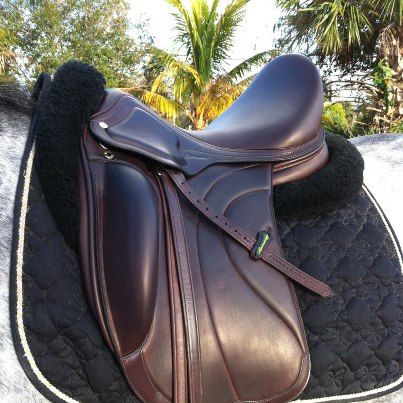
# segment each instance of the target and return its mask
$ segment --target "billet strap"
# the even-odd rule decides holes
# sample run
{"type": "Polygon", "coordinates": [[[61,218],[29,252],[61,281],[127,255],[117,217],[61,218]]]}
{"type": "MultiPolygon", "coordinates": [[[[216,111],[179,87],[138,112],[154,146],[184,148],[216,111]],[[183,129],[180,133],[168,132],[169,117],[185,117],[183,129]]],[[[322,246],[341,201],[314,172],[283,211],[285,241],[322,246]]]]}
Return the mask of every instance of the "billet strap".
{"type": "Polygon", "coordinates": [[[185,325],[183,319],[183,309],[181,301],[181,294],[177,270],[175,250],[172,234],[170,213],[166,200],[166,196],[162,181],[158,181],[160,188],[161,195],[163,199],[163,209],[165,221],[165,230],[167,250],[168,273],[171,322],[172,342],[172,351],[173,385],[172,391],[173,395],[172,403],[187,403],[188,380],[187,375],[187,351],[186,344],[185,325]]]}
{"type": "MultiPolygon", "coordinates": [[[[202,399],[201,373],[199,339],[199,333],[195,303],[192,275],[183,220],[181,207],[175,187],[166,175],[162,174],[160,177],[167,201],[175,252],[176,263],[178,275],[180,292],[183,306],[183,313],[186,336],[188,391],[189,401],[193,403],[200,403],[202,399]]],[[[185,402],[181,397],[177,403],[185,402]]],[[[177,371],[177,367],[173,370],[177,371]]]]}
{"type": "MultiPolygon", "coordinates": [[[[230,220],[217,212],[189,187],[183,174],[179,172],[168,169],[164,171],[171,179],[177,188],[194,207],[213,223],[230,236],[241,245],[245,247],[250,252],[256,250],[256,239],[240,228],[230,220]]],[[[310,290],[323,297],[330,297],[335,295],[331,288],[324,283],[318,280],[299,269],[280,256],[264,248],[259,252],[259,259],[260,259],[276,269],[292,280],[310,290]]]]}

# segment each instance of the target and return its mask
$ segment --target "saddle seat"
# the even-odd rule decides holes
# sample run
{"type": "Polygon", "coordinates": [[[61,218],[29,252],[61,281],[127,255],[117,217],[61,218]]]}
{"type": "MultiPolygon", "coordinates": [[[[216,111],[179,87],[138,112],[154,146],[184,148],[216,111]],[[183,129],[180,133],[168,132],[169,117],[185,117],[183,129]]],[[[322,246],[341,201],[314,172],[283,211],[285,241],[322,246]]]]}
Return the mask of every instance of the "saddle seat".
{"type": "Polygon", "coordinates": [[[310,60],[304,56],[292,54],[279,57],[272,61],[258,74],[249,87],[223,114],[216,119],[204,130],[194,131],[181,129],[167,122],[143,104],[126,93],[116,90],[108,90],[99,111],[91,120],[91,129],[101,142],[111,147],[137,152],[175,168],[189,175],[194,175],[210,165],[221,162],[273,161],[277,164],[273,170],[279,172],[274,179],[275,184],[291,181],[310,175],[326,164],[328,155],[323,133],[320,127],[323,103],[323,90],[319,72],[310,60]]]}
{"type": "Polygon", "coordinates": [[[319,133],[323,104],[323,94],[321,78],[317,69],[307,57],[300,55],[293,54],[276,58],[264,67],[244,93],[220,116],[211,123],[205,130],[188,132],[196,137],[215,145],[231,148],[255,150],[270,149],[283,149],[299,146],[313,139],[319,133]]]}

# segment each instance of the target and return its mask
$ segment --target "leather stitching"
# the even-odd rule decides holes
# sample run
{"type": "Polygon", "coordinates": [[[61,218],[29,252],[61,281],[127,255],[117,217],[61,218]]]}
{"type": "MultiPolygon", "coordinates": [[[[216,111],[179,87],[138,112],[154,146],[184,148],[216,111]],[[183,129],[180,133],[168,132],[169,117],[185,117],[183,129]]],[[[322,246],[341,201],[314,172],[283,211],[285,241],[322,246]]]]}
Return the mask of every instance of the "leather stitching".
{"type": "MultiPolygon", "coordinates": [[[[132,358],[137,359],[140,352],[141,357],[143,361],[143,366],[145,366],[143,355],[143,351],[147,346],[151,336],[152,330],[154,329],[155,323],[155,315],[152,322],[152,323],[146,337],[142,343],[138,348],[132,352],[121,357],[121,361],[123,362],[127,361],[132,358]]],[[[147,376],[151,385],[154,389],[154,385],[150,377],[147,372],[147,376]]],[[[164,396],[166,395],[161,391],[160,393],[164,396]]],[[[145,367],[146,372],[148,369],[148,367],[145,367]]],[[[158,384],[157,387],[159,388],[158,384]]]]}
{"type": "Polygon", "coordinates": [[[143,352],[140,353],[140,354],[144,370],[145,370],[145,372],[150,384],[156,393],[162,397],[165,400],[169,402],[170,400],[170,398],[161,390],[160,386],[155,383],[152,379],[150,375],[149,370],[146,364],[143,352]]]}
{"type": "MultiPolygon", "coordinates": [[[[282,392],[276,395],[271,397],[258,400],[244,400],[240,401],[240,400],[232,403],[262,403],[269,402],[273,400],[281,397],[289,393],[294,389],[299,386],[301,376],[303,375],[303,369],[304,369],[306,365],[306,361],[307,357],[309,363],[309,355],[305,355],[303,358],[302,362],[298,376],[293,384],[289,388],[282,392]]],[[[297,396],[292,396],[291,399],[293,399],[297,396]]]]}
{"type": "Polygon", "coordinates": [[[281,316],[279,312],[268,302],[264,298],[258,290],[240,273],[238,265],[235,263],[228,252],[228,250],[224,240],[222,232],[220,232],[220,239],[226,254],[235,272],[242,281],[247,285],[254,295],[255,295],[268,307],[270,311],[274,313],[280,320],[289,330],[293,335],[298,342],[299,347],[300,347],[302,352],[304,352],[298,340],[298,336],[295,332],[290,326],[281,316]]]}
{"type": "MultiPolygon", "coordinates": [[[[234,154],[242,154],[242,152],[251,153],[263,153],[266,151],[258,150],[243,150],[241,149],[224,147],[222,146],[209,143],[190,134],[183,130],[179,130],[177,127],[169,125],[163,120],[156,116],[154,111],[153,111],[145,105],[141,105],[144,111],[148,113],[149,116],[167,129],[174,134],[178,134],[183,135],[188,138],[199,143],[215,149],[222,152],[224,150],[230,153],[234,152],[234,154]]],[[[310,144],[315,143],[319,138],[324,136],[322,128],[315,137],[302,144],[292,147],[288,147],[289,150],[302,148],[309,147],[310,144]]],[[[127,95],[122,95],[106,112],[112,109],[115,104],[123,98],[127,97],[131,98],[127,95]]],[[[301,150],[301,153],[293,154],[291,156],[296,156],[307,152],[307,150],[301,150]]],[[[266,153],[270,153],[270,151],[278,151],[276,150],[267,149],[266,153]]],[[[290,153],[286,153],[280,154],[279,152],[279,156],[283,155],[287,155],[290,153]]],[[[135,105],[134,108],[142,109],[135,105]]],[[[218,155],[214,153],[210,154],[218,155]]]]}
{"type": "MultiPolygon", "coordinates": [[[[106,303],[105,290],[105,282],[103,266],[102,242],[100,240],[100,236],[99,232],[101,228],[99,217],[99,201],[97,193],[94,189],[96,204],[97,239],[96,247],[97,249],[97,255],[100,260],[99,266],[101,270],[99,274],[102,278],[102,285],[100,288],[101,293],[103,310],[105,310],[106,303]]],[[[133,357],[143,348],[145,347],[148,342],[155,323],[155,317],[153,320],[145,339],[138,348],[132,352],[121,357],[120,360],[123,364],[121,366],[126,376],[126,378],[132,388],[139,397],[144,400],[142,396],[133,385],[127,372],[124,365],[124,362],[133,357]]],[[[115,351],[117,351],[116,336],[112,330],[110,319],[110,315],[106,312],[104,313],[108,328],[115,351]]],[[[153,388],[155,389],[155,387],[151,380],[144,362],[142,350],[141,352],[141,356],[148,380],[153,388]]],[[[136,167],[129,163],[115,161],[115,163],[120,163],[131,167],[137,169],[136,167]]],[[[91,170],[90,170],[95,189],[96,189],[96,180],[91,170]]],[[[161,390],[160,395],[165,396],[161,390]]]]}
{"type": "Polygon", "coordinates": [[[252,194],[263,192],[270,194],[272,194],[272,191],[269,189],[257,187],[258,188],[253,189],[243,193],[240,193],[237,195],[232,199],[229,202],[224,208],[224,214],[223,214],[225,217],[225,212],[236,202],[243,198],[252,194]]]}
{"type": "MultiPolygon", "coordinates": [[[[305,330],[298,301],[296,295],[294,286],[291,281],[287,279],[288,286],[292,297],[293,303],[297,312],[298,320],[302,338],[303,346],[303,351],[308,353],[309,356],[309,351],[306,338],[305,330]]],[[[269,206],[271,213],[273,221],[273,225],[277,230],[277,222],[273,204],[273,199],[269,197],[268,203],[269,201],[269,206]]],[[[278,230],[275,231],[276,240],[280,249],[282,255],[284,256],[282,245],[279,235],[278,230]]],[[[271,190],[272,188],[273,170],[270,170],[270,174],[271,190]]],[[[309,363],[310,366],[310,360],[309,363]]]]}
{"type": "MultiPolygon", "coordinates": [[[[147,375],[148,378],[154,389],[155,389],[155,386],[154,386],[149,378],[149,377],[146,366],[145,368],[147,375]]],[[[133,390],[136,390],[133,386],[130,381],[129,382],[133,388],[133,390]]],[[[226,364],[225,359],[224,361],[228,372],[228,368],[226,364]]],[[[144,361],[143,357],[142,355],[143,365],[145,364],[144,361]]],[[[216,332],[216,330],[214,324],[213,323],[213,327],[216,332]]],[[[182,223],[183,226],[183,217],[181,217],[182,223]]],[[[274,399],[272,398],[269,399],[265,401],[268,401],[274,399]]],[[[186,250],[187,255],[188,255],[188,251],[186,250]]],[[[228,252],[226,249],[226,253],[228,254],[228,252]]],[[[203,285],[204,287],[204,283],[203,281],[203,285]]],[[[125,372],[127,375],[126,371],[125,369],[125,372]]],[[[200,365],[199,361],[198,364],[200,365]]],[[[170,197],[169,194],[168,197],[170,197]]],[[[138,393],[137,390],[136,393],[138,393]]],[[[129,165],[131,164],[126,164],[129,165]]],[[[221,345],[220,348],[221,350],[221,345]]],[[[222,354],[222,351],[221,352],[222,354]]],[[[229,375],[229,372],[228,373],[229,375]]]]}
{"type": "MultiPolygon", "coordinates": [[[[167,170],[169,175],[186,198],[211,221],[234,238],[239,243],[249,250],[254,246],[255,239],[249,234],[222,215],[218,213],[193,191],[186,182],[183,174],[167,170]]],[[[327,285],[308,275],[292,265],[284,259],[267,250],[263,252],[261,259],[270,265],[274,266],[277,270],[317,293],[324,296],[329,296],[333,293],[327,285]]]]}
{"type": "Polygon", "coordinates": [[[195,150],[191,150],[183,149],[182,151],[196,154],[213,155],[218,157],[228,158],[242,158],[249,155],[260,157],[269,157],[276,158],[289,156],[293,158],[305,155],[318,149],[323,147],[322,141],[319,145],[316,144],[317,140],[325,135],[320,131],[314,138],[298,146],[286,148],[288,151],[281,152],[281,149],[235,149],[227,148],[204,142],[197,138],[191,138],[209,147],[218,148],[218,151],[226,150],[227,154],[195,150]],[[302,147],[307,148],[296,152],[291,150],[302,148],[302,147]]]}
{"type": "MultiPolygon", "coordinates": [[[[245,149],[247,150],[236,148],[231,148],[210,143],[204,141],[185,132],[180,131],[180,133],[198,142],[206,145],[212,147],[223,150],[233,151],[241,151],[252,152],[261,151],[261,149],[245,149]]],[[[320,138],[323,133],[323,129],[320,129],[316,135],[315,136],[315,137],[302,144],[291,147],[287,147],[287,149],[297,149],[308,146],[311,144],[317,142],[319,137],[320,138]]],[[[268,152],[273,151],[278,151],[275,149],[263,149],[263,152],[267,150],[268,152]]],[[[281,150],[281,147],[280,149],[277,150],[281,150]]]]}
{"type": "MultiPolygon", "coordinates": [[[[177,367],[178,353],[176,338],[177,331],[176,324],[176,310],[174,298],[169,294],[170,303],[172,311],[171,314],[172,317],[171,322],[172,342],[171,344],[173,349],[172,362],[173,371],[172,374],[173,390],[173,394],[174,400],[179,387],[178,386],[177,375],[175,378],[174,370],[176,372],[177,367]]],[[[172,294],[174,289],[173,280],[171,273],[172,267],[171,268],[172,263],[176,258],[173,256],[171,244],[173,243],[172,239],[167,239],[165,243],[166,245],[167,256],[168,266],[168,271],[169,293],[172,294]]],[[[168,221],[164,224],[169,227],[170,231],[170,227],[168,221]]],[[[167,221],[170,219],[166,216],[165,219],[167,221]]],[[[161,187],[161,193],[164,191],[161,187]]],[[[167,238],[169,236],[171,236],[167,234],[167,238]]],[[[161,186],[161,181],[159,185],[161,186]]],[[[166,214],[164,211],[164,215],[166,214]]]]}
{"type": "MultiPolygon", "coordinates": [[[[233,267],[234,271],[243,282],[248,286],[252,293],[258,297],[268,309],[276,315],[279,319],[289,330],[293,335],[297,342],[301,352],[305,354],[304,348],[300,345],[298,336],[290,326],[280,315],[263,297],[249,282],[249,281],[242,276],[237,265],[232,260],[229,254],[223,238],[223,231],[220,231],[219,236],[228,259],[233,267]]],[[[197,210],[197,227],[196,231],[197,239],[197,244],[200,266],[200,271],[202,278],[202,282],[207,304],[209,309],[209,317],[215,332],[216,330],[211,317],[210,308],[205,287],[204,278],[201,267],[200,251],[199,244],[199,236],[200,212],[197,210]]],[[[272,193],[272,189],[257,189],[245,193],[232,200],[224,209],[223,215],[236,200],[252,193],[264,191],[265,192],[272,193]]],[[[236,402],[244,402],[239,400],[230,372],[223,354],[222,348],[219,342],[217,335],[215,334],[220,350],[225,365],[234,391],[237,399],[236,402]]],[[[205,197],[207,197],[218,182],[222,179],[234,173],[234,171],[230,171],[219,177],[209,188],[205,193],[205,197]]],[[[299,374],[294,384],[290,388],[282,393],[286,393],[297,384],[302,372],[304,361],[302,361],[299,374]]],[[[279,396],[280,395],[275,396],[261,401],[255,401],[258,402],[267,402],[279,396]]],[[[295,300],[293,300],[295,307],[300,317],[299,306],[295,304],[295,300]]],[[[252,165],[252,166],[241,168],[242,169],[249,169],[257,165],[252,165]]],[[[270,202],[271,213],[273,214],[272,205],[270,202]]],[[[276,225],[274,215],[273,224],[276,225]]],[[[295,296],[293,293],[292,295],[293,299],[295,296]]],[[[286,282],[289,286],[289,281],[286,282]]]]}
{"type": "MultiPolygon", "coordinates": [[[[153,328],[154,324],[154,318],[146,336],[142,343],[136,349],[120,358],[125,359],[137,354],[146,344],[149,338],[153,328]]],[[[100,248],[102,249],[102,242],[99,242],[100,236],[98,233],[98,241],[96,247],[100,254],[99,257],[101,263],[102,270],[102,274],[103,285],[105,281],[103,273],[103,257],[101,258],[100,256],[104,256],[100,248]]],[[[124,161],[118,160],[113,161],[100,161],[106,163],[111,163],[125,165],[130,167],[142,173],[137,167],[130,163],[124,161]]],[[[98,194],[94,190],[96,202],[97,209],[96,207],[97,215],[96,213],[97,229],[97,234],[101,226],[99,223],[100,222],[98,214],[99,212],[99,207],[98,194]]],[[[104,284],[101,288],[101,294],[103,298],[103,303],[106,304],[106,299],[104,295],[104,284]]],[[[96,189],[96,181],[95,176],[94,178],[91,169],[91,174],[95,189],[96,189]]],[[[107,321],[109,326],[111,327],[109,316],[107,313],[107,321]]],[[[113,331],[109,330],[114,340],[116,336],[114,336],[113,331]]],[[[113,342],[116,351],[116,341],[113,342]]],[[[147,177],[146,179],[151,183],[151,182],[147,177]]]]}
{"type": "Polygon", "coordinates": [[[91,116],[91,120],[96,117],[105,114],[111,110],[126,94],[122,94],[114,101],[111,106],[103,111],[101,111],[96,113],[91,116]]]}
{"type": "Polygon", "coordinates": [[[148,342],[152,332],[154,325],[155,320],[153,319],[152,323],[148,332],[145,339],[144,340],[141,344],[141,345],[131,352],[121,357],[121,358],[125,360],[137,355],[139,352],[145,348],[148,342]]]}
{"type": "MultiPolygon", "coordinates": [[[[107,325],[107,327],[111,337],[110,338],[114,348],[117,353],[117,348],[115,336],[111,326],[109,313],[104,311],[106,306],[105,289],[105,283],[103,265],[103,258],[101,258],[102,250],[102,242],[100,242],[100,236],[99,229],[100,231],[99,208],[99,202],[98,195],[96,191],[96,182],[95,178],[91,169],[90,170],[91,176],[93,181],[95,198],[96,208],[96,225],[97,239],[96,246],[98,259],[100,259],[99,265],[100,269],[98,274],[100,275],[101,279],[101,285],[100,289],[102,301],[102,305],[107,325]]],[[[138,397],[144,401],[144,399],[142,396],[134,386],[131,381],[124,364],[124,360],[120,359],[122,363],[121,367],[126,375],[126,378],[134,392],[138,395],[138,397]]]]}
{"type": "Polygon", "coordinates": [[[251,168],[255,167],[259,165],[258,163],[253,163],[248,165],[244,165],[236,169],[233,169],[224,173],[215,179],[205,191],[204,199],[206,199],[209,194],[216,185],[224,179],[234,173],[237,172],[251,168]]]}
{"type": "MultiPolygon", "coordinates": [[[[199,382],[200,390],[202,384],[201,371],[202,373],[200,358],[200,338],[198,320],[196,305],[194,299],[195,294],[192,279],[192,275],[191,270],[189,253],[186,241],[185,227],[184,222],[183,215],[184,214],[180,213],[181,227],[183,234],[185,242],[184,244],[187,257],[187,260],[189,264],[190,280],[190,284],[192,292],[192,296],[194,309],[194,316],[196,327],[197,346],[198,350],[197,359],[198,368],[199,382]]],[[[179,210],[181,208],[179,198],[177,198],[179,210]]],[[[177,191],[174,189],[175,193],[177,191]]]]}
{"type": "MultiPolygon", "coordinates": [[[[191,383],[191,385],[194,385],[193,370],[194,370],[193,357],[193,352],[191,348],[189,348],[189,344],[187,342],[188,346],[188,352],[190,356],[190,362],[192,369],[189,374],[191,383]]],[[[189,308],[186,298],[183,298],[183,302],[185,306],[185,310],[188,314],[185,315],[185,319],[187,323],[187,328],[190,329],[189,315],[189,308]]],[[[163,182],[166,194],[169,201],[168,203],[171,207],[175,202],[172,198],[169,190],[167,184],[163,182]]],[[[174,215],[171,211],[172,229],[174,233],[178,234],[175,223],[177,222],[174,215]]],[[[200,376],[199,382],[201,382],[201,378],[200,361],[197,355],[196,360],[197,367],[196,369],[200,376]]],[[[183,287],[184,282],[182,268],[179,272],[181,281],[183,287]]],[[[189,258],[187,248],[185,248],[187,261],[189,262],[189,258]]],[[[191,283],[190,284],[191,290],[193,299],[194,298],[193,287],[191,283]]],[[[194,312],[195,319],[197,330],[198,328],[196,318],[196,312],[194,312]]],[[[177,264],[181,267],[180,259],[177,259],[177,264]]],[[[184,231],[183,223],[183,219],[181,216],[182,222],[182,231],[184,231]]],[[[193,387],[191,393],[194,393],[193,387]]],[[[198,334],[196,334],[197,340],[198,338],[198,334]]],[[[180,208],[180,206],[177,207],[180,208]]]]}
{"type": "Polygon", "coordinates": [[[102,302],[101,305],[105,322],[109,333],[110,340],[116,352],[118,351],[115,336],[111,326],[109,309],[107,309],[108,305],[106,300],[105,289],[104,264],[103,266],[102,230],[103,229],[99,215],[100,206],[99,208],[99,200],[97,190],[97,182],[93,173],[93,172],[90,166],[89,168],[93,184],[93,188],[95,203],[96,234],[95,246],[96,250],[96,255],[98,259],[98,263],[99,269],[97,272],[99,278],[98,281],[100,281],[99,288],[100,293],[102,302]]]}
{"type": "Polygon", "coordinates": [[[123,361],[121,359],[121,368],[122,368],[125,375],[125,377],[127,381],[133,390],[140,399],[144,402],[145,400],[143,397],[134,386],[128,374],[123,361]]]}
{"type": "Polygon", "coordinates": [[[233,379],[230,371],[224,354],[223,349],[218,336],[215,323],[213,319],[211,311],[211,307],[208,299],[207,294],[203,272],[200,256],[199,233],[199,228],[200,220],[198,214],[197,218],[196,229],[196,239],[197,249],[199,264],[199,269],[202,281],[203,291],[208,309],[208,314],[211,325],[213,329],[213,333],[218,345],[222,359],[224,363],[233,393],[236,399],[239,399],[237,389],[236,391],[235,383],[233,379]]]}
{"type": "MultiPolygon", "coordinates": [[[[277,264],[281,265],[283,273],[287,275],[291,278],[294,278],[299,280],[301,284],[319,294],[321,294],[320,288],[316,285],[319,281],[308,275],[300,270],[297,271],[285,261],[280,259],[277,255],[264,251],[262,255],[262,259],[270,260],[270,259],[274,260],[277,264]]],[[[269,263],[271,262],[266,262],[269,263]]]]}

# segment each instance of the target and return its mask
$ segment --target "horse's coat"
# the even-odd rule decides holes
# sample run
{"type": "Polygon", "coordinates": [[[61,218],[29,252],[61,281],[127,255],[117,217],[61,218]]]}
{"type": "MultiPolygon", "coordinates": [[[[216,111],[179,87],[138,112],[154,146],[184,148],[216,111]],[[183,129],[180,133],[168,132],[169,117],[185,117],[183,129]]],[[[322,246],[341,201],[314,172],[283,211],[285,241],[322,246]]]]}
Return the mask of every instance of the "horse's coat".
{"type": "Polygon", "coordinates": [[[21,400],[38,402],[47,401],[33,386],[29,381],[19,362],[15,353],[11,334],[9,314],[9,277],[14,204],[15,193],[19,174],[20,163],[24,149],[30,119],[28,115],[9,106],[0,104],[0,225],[0,353],[0,400],[12,402],[21,400]]]}

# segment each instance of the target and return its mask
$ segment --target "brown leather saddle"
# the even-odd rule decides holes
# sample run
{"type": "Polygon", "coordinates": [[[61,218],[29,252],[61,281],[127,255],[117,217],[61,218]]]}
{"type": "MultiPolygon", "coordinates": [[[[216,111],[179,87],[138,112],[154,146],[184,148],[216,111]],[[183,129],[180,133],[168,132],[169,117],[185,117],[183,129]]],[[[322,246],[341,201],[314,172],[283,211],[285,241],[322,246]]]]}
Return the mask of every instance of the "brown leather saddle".
{"type": "Polygon", "coordinates": [[[82,271],[89,303],[107,342],[118,358],[127,380],[136,396],[147,402],[282,402],[291,400],[301,393],[310,377],[310,359],[293,282],[323,297],[334,295],[328,286],[306,274],[285,260],[277,231],[272,201],[273,186],[301,179],[319,171],[327,162],[328,154],[323,132],[320,127],[323,101],[323,91],[319,72],[309,59],[299,55],[287,55],[275,59],[262,70],[243,94],[229,109],[202,131],[186,131],[169,124],[133,97],[117,90],[107,90],[99,111],[92,118],[82,137],[79,182],[80,186],[80,242],[82,271]]]}

